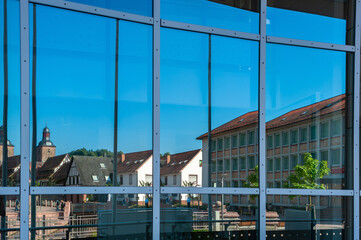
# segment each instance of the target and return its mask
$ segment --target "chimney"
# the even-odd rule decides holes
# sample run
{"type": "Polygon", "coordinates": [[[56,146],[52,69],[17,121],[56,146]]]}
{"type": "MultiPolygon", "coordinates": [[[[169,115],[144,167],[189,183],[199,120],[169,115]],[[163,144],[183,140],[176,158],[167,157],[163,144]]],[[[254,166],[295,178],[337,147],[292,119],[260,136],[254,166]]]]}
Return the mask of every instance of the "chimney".
{"type": "Polygon", "coordinates": [[[171,156],[169,155],[167,155],[166,158],[166,164],[170,164],[169,163],[171,159],[171,156]]]}
{"type": "Polygon", "coordinates": [[[122,163],[125,161],[125,154],[123,153],[122,152],[121,157],[120,159],[122,163]]]}

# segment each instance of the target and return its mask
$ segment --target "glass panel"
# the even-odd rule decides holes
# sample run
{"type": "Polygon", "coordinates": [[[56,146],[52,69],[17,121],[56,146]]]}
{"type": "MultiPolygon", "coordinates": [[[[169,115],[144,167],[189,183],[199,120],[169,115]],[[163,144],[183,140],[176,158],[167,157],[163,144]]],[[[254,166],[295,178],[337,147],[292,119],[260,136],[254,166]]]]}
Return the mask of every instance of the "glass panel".
{"type": "Polygon", "coordinates": [[[352,198],[348,197],[332,196],[295,196],[267,195],[266,223],[267,239],[281,239],[285,237],[289,239],[302,239],[306,240],[319,239],[353,239],[352,234],[352,209],[352,198]]]}
{"type": "Polygon", "coordinates": [[[336,0],[327,1],[325,0],[293,0],[287,1],[269,0],[267,10],[267,35],[289,38],[341,44],[353,44],[354,13],[355,1],[351,0],[340,1],[336,0]]]}
{"type": "Polygon", "coordinates": [[[118,185],[125,186],[139,186],[144,187],[152,185],[152,164],[153,160],[152,143],[152,48],[152,27],[147,25],[122,21],[119,21],[119,54],[118,69],[119,73],[118,84],[118,142],[117,146],[118,158],[117,172],[118,178],[118,185]],[[123,181],[119,182],[122,177],[123,181]]]}
{"type": "MultiPolygon", "coordinates": [[[[208,149],[207,144],[199,140],[198,137],[207,132],[208,126],[208,35],[169,29],[161,29],[161,37],[162,45],[161,62],[161,94],[160,99],[161,103],[160,120],[161,124],[160,128],[162,133],[160,137],[161,163],[161,181],[164,186],[185,186],[189,187],[202,186],[202,167],[208,169],[209,164],[201,149],[208,149]],[[177,175],[178,181],[176,185],[169,183],[169,179],[174,175],[177,175]],[[189,182],[189,175],[197,175],[197,182],[189,182]]],[[[216,149],[223,148],[225,143],[222,139],[217,139],[216,143],[217,145],[216,149]]],[[[223,161],[215,163],[218,168],[223,168],[223,161]]]]}
{"type": "Polygon", "coordinates": [[[20,213],[19,213],[21,209],[20,200],[20,196],[18,195],[11,195],[3,196],[5,195],[0,195],[0,205],[1,231],[1,238],[4,239],[20,239],[20,213]]]}
{"type": "MultiPolygon", "coordinates": [[[[268,172],[266,181],[271,182],[277,179],[282,182],[291,182],[289,187],[296,188],[347,189],[352,187],[352,158],[350,148],[344,147],[352,144],[351,135],[345,133],[347,119],[351,118],[347,110],[348,103],[347,98],[347,87],[349,79],[353,81],[352,76],[347,70],[351,65],[346,64],[351,55],[341,52],[281,45],[267,44],[267,51],[266,107],[267,135],[275,135],[275,148],[267,148],[267,158],[275,158],[275,173],[268,172]],[[290,167],[280,167],[282,159],[284,164],[290,159],[290,167]],[[294,171],[302,167],[306,167],[307,172],[294,171]],[[302,180],[312,175],[312,181],[307,182],[302,180]],[[330,152],[330,158],[325,158],[325,152],[330,152]],[[317,171],[317,177],[313,177],[312,171],[317,171]],[[289,136],[291,136],[291,145],[289,145],[289,136]],[[336,130],[332,130],[333,123],[336,130]],[[292,61],[289,60],[292,54],[292,61]],[[282,144],[280,144],[280,135],[282,144]]],[[[274,186],[281,185],[275,182],[274,186]]]]}
{"type": "Polygon", "coordinates": [[[113,168],[114,113],[115,91],[115,57],[116,35],[116,20],[70,11],[38,5],[36,9],[36,23],[31,13],[32,28],[36,26],[36,35],[37,41],[31,43],[37,47],[32,53],[32,66],[36,66],[36,74],[32,80],[32,84],[37,84],[33,92],[36,96],[36,109],[32,107],[32,113],[38,129],[32,128],[36,135],[33,139],[33,151],[32,160],[36,162],[36,177],[37,185],[59,186],[64,185],[89,186],[104,186],[112,182],[113,168]]]}
{"type": "MultiPolygon", "coordinates": [[[[217,152],[212,153],[212,159],[216,159],[220,161],[235,157],[240,158],[240,171],[235,170],[231,172],[226,169],[217,168],[217,173],[211,176],[212,182],[211,186],[218,182],[231,182],[235,180],[239,180],[247,182],[247,176],[255,173],[255,169],[258,164],[258,141],[256,135],[258,124],[257,107],[258,109],[258,62],[257,57],[253,54],[258,53],[258,47],[256,42],[215,36],[212,36],[212,61],[211,65],[212,81],[211,93],[212,101],[212,139],[217,139],[219,141],[225,140],[234,135],[239,136],[239,147],[230,149],[219,147],[217,152]]],[[[217,187],[227,187],[227,184],[217,184],[217,187]]],[[[203,137],[204,147],[207,141],[203,137]]],[[[207,175],[206,170],[202,171],[207,175]]]]}
{"type": "Polygon", "coordinates": [[[35,221],[39,230],[32,232],[36,235],[36,239],[105,239],[110,237],[117,239],[152,239],[152,196],[145,194],[120,194],[116,195],[106,194],[74,194],[70,195],[39,195],[35,197],[37,210],[35,221]],[[112,199],[117,199],[115,205],[112,199]],[[51,226],[57,227],[52,230],[51,226]],[[45,226],[47,229],[40,229],[45,226]]]}
{"type": "Polygon", "coordinates": [[[4,1],[0,1],[0,74],[0,187],[13,186],[18,186],[20,183],[20,45],[19,22],[19,1],[13,0],[8,0],[4,6],[4,1]]]}
{"type": "Polygon", "coordinates": [[[258,222],[258,197],[255,195],[224,195],[220,194],[214,195],[188,194],[161,194],[161,235],[160,239],[256,239],[256,230],[258,222]]]}
{"type": "Polygon", "coordinates": [[[214,0],[161,0],[161,18],[164,19],[212,27],[252,33],[258,33],[259,25],[259,0],[234,1],[214,0]]]}
{"type": "Polygon", "coordinates": [[[119,0],[68,0],[70,1],[93,6],[98,7],[114,10],[131,13],[141,15],[147,16],[151,17],[152,15],[153,4],[152,0],[133,0],[129,1],[119,0]]]}

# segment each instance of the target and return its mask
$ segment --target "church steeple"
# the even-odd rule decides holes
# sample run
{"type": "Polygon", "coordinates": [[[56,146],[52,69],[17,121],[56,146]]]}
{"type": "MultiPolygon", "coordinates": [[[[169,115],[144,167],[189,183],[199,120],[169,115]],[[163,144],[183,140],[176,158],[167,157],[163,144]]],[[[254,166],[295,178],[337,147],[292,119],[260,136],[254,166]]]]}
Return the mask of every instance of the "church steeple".
{"type": "Polygon", "coordinates": [[[53,157],[55,156],[55,152],[56,148],[52,141],[50,139],[50,130],[46,125],[44,129],[43,130],[42,139],[39,143],[37,147],[37,162],[41,162],[40,163],[41,166],[48,158],[53,157]]]}

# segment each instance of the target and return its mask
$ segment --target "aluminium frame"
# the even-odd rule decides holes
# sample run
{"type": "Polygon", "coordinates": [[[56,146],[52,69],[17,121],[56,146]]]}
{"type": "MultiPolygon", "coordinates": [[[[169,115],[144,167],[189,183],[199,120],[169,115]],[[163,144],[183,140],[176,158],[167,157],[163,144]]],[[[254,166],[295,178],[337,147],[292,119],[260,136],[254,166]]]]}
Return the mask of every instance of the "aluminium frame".
{"type": "MultiPolygon", "coordinates": [[[[288,195],[292,193],[301,193],[305,195],[324,196],[344,196],[353,197],[353,203],[358,209],[360,202],[359,139],[360,75],[361,1],[356,0],[355,29],[355,46],[334,44],[269,36],[266,35],[267,0],[260,0],[261,5],[260,12],[260,34],[254,34],[166,20],[161,20],[160,7],[160,0],[153,0],[153,17],[149,17],[60,0],[20,0],[20,15],[21,79],[21,167],[21,177],[20,187],[7,187],[1,189],[1,195],[15,195],[20,194],[21,203],[28,203],[31,195],[59,194],[59,190],[65,194],[83,194],[87,193],[98,194],[108,193],[112,194],[125,193],[152,193],[154,198],[153,213],[153,239],[160,239],[160,194],[165,193],[237,194],[254,194],[259,195],[259,206],[260,222],[259,227],[260,239],[265,239],[266,235],[265,217],[266,203],[266,196],[275,194],[282,195],[288,195]],[[153,26],[153,154],[154,158],[153,167],[153,187],[29,187],[30,136],[30,68],[29,11],[29,3],[43,5],[123,20],[151,25],[153,26]],[[259,143],[260,189],[232,188],[213,188],[209,187],[197,188],[173,187],[160,187],[160,96],[160,31],[161,27],[202,33],[250,40],[259,42],[259,143]],[[349,190],[343,190],[271,189],[266,189],[265,155],[266,151],[265,140],[265,121],[266,43],[272,43],[354,53],[354,83],[353,109],[354,113],[353,122],[353,189],[349,190]]],[[[20,239],[29,239],[29,204],[22,204],[20,212],[20,239]]],[[[354,239],[359,239],[359,211],[354,211],[353,220],[353,229],[354,239]]]]}

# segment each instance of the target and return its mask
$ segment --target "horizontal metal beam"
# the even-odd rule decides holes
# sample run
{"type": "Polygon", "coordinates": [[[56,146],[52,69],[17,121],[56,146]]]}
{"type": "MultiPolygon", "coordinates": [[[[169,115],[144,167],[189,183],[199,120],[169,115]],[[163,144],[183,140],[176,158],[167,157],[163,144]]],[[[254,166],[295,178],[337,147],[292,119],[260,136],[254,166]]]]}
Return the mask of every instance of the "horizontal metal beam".
{"type": "Polygon", "coordinates": [[[210,27],[198,25],[179,22],[167,20],[161,20],[161,26],[164,27],[177,29],[191,31],[202,33],[212,34],[222,36],[244,39],[249,40],[253,40],[258,41],[261,37],[257,34],[249,33],[245,32],[235,31],[224,29],[210,27]]]}
{"type": "Polygon", "coordinates": [[[267,195],[303,195],[322,196],[353,196],[354,192],[353,190],[332,190],[326,189],[328,190],[318,189],[285,189],[271,188],[266,190],[267,195]]]}
{"type": "Polygon", "coordinates": [[[259,189],[257,188],[222,188],[202,187],[162,187],[161,189],[161,193],[164,194],[174,193],[183,194],[189,194],[187,193],[194,194],[225,194],[244,195],[250,195],[250,194],[254,195],[258,195],[259,193],[259,189]]]}
{"type": "Polygon", "coordinates": [[[0,195],[19,195],[20,191],[20,188],[18,187],[0,187],[0,195]]]}
{"type": "Polygon", "coordinates": [[[108,186],[110,187],[31,187],[30,190],[30,194],[33,195],[45,195],[66,194],[135,194],[139,193],[140,194],[151,194],[152,192],[152,187],[114,187],[108,186]]]}
{"type": "Polygon", "coordinates": [[[107,9],[89,5],[81,4],[73,2],[60,0],[29,0],[29,2],[48,6],[71,10],[101,16],[108,17],[135,22],[147,24],[153,24],[153,18],[140,15],[123,12],[115,10],[107,9]]]}
{"type": "Polygon", "coordinates": [[[270,43],[282,44],[289,45],[307,47],[322,49],[333,50],[351,52],[355,52],[355,47],[350,45],[344,45],[328,43],[311,41],[295,39],[286,38],[270,36],[267,36],[267,42],[270,43]]]}

